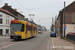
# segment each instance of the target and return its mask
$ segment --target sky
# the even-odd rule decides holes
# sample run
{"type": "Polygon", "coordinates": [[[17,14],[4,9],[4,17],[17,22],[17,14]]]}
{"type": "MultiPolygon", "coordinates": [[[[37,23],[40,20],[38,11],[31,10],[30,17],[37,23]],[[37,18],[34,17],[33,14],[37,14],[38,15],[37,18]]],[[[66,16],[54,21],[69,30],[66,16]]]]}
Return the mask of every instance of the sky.
{"type": "Polygon", "coordinates": [[[0,6],[1,8],[4,4],[5,3],[9,3],[7,4],[12,6],[12,8],[17,9],[17,11],[24,15],[26,19],[27,18],[30,19],[30,18],[29,14],[33,14],[36,16],[31,16],[32,19],[33,17],[33,21],[38,24],[44,26],[48,29],[50,29],[50,27],[52,23],[52,16],[55,20],[55,16],[58,16],[60,9],[61,11],[64,7],[64,1],[66,2],[66,6],[67,6],[75,0],[1,0],[0,1],[0,6]]]}

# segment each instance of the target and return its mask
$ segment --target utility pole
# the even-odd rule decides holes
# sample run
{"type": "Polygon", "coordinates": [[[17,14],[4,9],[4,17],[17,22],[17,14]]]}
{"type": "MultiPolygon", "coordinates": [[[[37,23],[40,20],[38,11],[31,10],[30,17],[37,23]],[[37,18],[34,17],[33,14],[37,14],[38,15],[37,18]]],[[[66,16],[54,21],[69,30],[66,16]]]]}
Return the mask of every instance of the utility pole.
{"type": "Polygon", "coordinates": [[[65,0],[64,1],[64,39],[65,37],[65,0]]]}
{"type": "Polygon", "coordinates": [[[52,31],[54,31],[53,28],[53,16],[52,19],[52,31]]]}

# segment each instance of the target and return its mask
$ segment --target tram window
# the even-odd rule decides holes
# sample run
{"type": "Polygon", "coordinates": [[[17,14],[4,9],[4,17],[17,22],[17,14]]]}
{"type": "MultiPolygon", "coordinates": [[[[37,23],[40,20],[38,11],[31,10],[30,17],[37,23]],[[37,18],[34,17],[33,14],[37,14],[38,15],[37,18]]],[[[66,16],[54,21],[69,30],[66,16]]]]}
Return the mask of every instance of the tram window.
{"type": "Polygon", "coordinates": [[[29,32],[30,30],[30,25],[28,28],[29,32]]]}
{"type": "Polygon", "coordinates": [[[26,25],[26,31],[28,29],[28,25],[26,25]]]}
{"type": "Polygon", "coordinates": [[[37,27],[35,28],[36,30],[37,33],[37,27]]]}
{"type": "Polygon", "coordinates": [[[22,30],[24,33],[24,24],[22,24],[21,32],[22,30]]]}
{"type": "Polygon", "coordinates": [[[32,26],[30,26],[31,30],[31,34],[32,32],[32,26]]]}
{"type": "Polygon", "coordinates": [[[30,27],[30,32],[31,30],[31,25],[30,27]]]}
{"type": "Polygon", "coordinates": [[[31,30],[31,26],[29,26],[29,30],[31,30]]]}
{"type": "Polygon", "coordinates": [[[24,32],[24,24],[11,24],[11,30],[14,31],[20,31],[24,32]]]}
{"type": "Polygon", "coordinates": [[[33,30],[33,25],[32,27],[32,32],[33,30]]]}
{"type": "Polygon", "coordinates": [[[33,27],[31,25],[31,30],[33,30],[33,27]]]}
{"type": "Polygon", "coordinates": [[[30,26],[28,24],[27,30],[30,31],[30,26]]]}
{"type": "Polygon", "coordinates": [[[28,26],[28,32],[29,30],[29,24],[28,26]]]}

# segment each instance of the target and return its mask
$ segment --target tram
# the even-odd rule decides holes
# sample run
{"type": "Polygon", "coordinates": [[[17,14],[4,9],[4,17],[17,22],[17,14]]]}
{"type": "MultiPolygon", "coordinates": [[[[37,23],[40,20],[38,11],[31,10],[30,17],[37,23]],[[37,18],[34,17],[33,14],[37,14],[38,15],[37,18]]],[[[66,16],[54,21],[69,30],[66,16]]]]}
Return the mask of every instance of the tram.
{"type": "Polygon", "coordinates": [[[11,21],[10,30],[10,38],[13,39],[19,40],[23,39],[32,38],[30,37],[35,37],[37,34],[37,26],[28,22],[27,22],[23,20],[13,20],[11,21]]]}

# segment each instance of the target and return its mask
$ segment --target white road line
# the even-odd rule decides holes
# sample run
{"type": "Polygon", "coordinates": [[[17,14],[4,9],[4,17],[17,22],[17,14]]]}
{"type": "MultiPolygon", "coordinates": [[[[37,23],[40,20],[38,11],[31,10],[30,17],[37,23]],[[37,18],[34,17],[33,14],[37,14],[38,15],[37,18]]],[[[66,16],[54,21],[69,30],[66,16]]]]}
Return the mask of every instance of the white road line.
{"type": "Polygon", "coordinates": [[[55,48],[54,43],[52,38],[52,42],[53,48],[55,48]]]}

